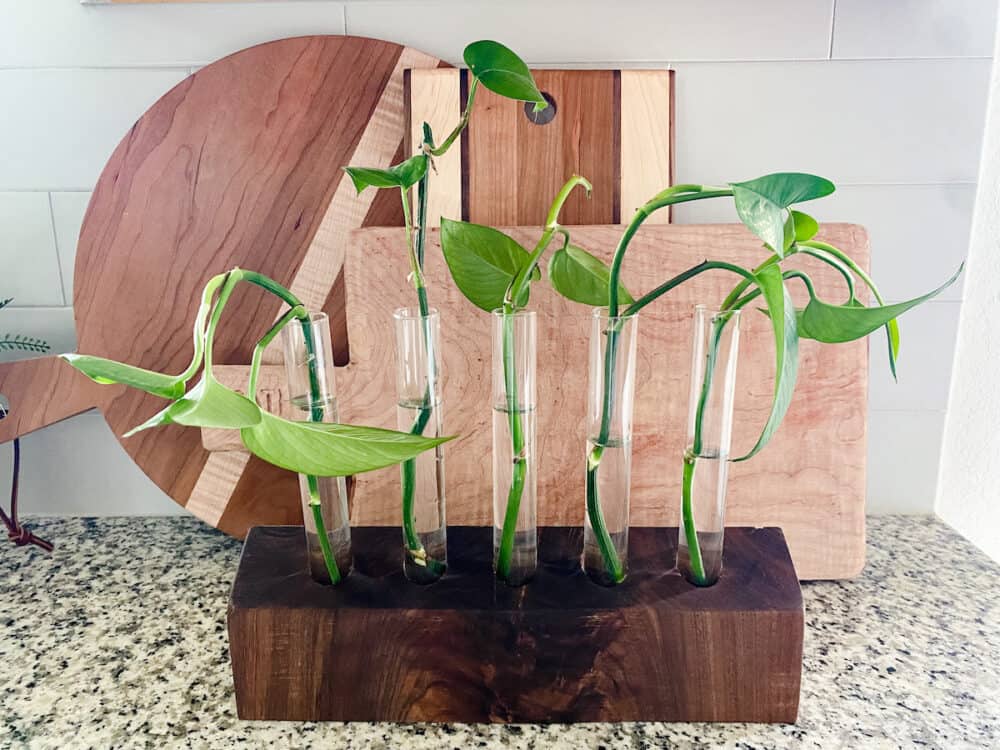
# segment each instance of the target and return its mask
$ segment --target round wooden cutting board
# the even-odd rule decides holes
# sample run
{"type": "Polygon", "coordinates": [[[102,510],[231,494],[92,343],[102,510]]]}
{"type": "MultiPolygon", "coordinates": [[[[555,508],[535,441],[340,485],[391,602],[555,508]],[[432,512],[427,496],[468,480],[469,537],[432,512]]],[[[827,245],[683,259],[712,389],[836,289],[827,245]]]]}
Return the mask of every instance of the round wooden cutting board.
{"type": "MultiPolygon", "coordinates": [[[[74,290],[78,351],[165,372],[181,372],[191,355],[191,329],[202,286],[213,275],[236,266],[262,271],[301,294],[307,305],[322,305],[335,322],[335,338],[344,333],[344,297],[340,266],[349,232],[359,226],[403,223],[396,191],[369,191],[358,198],[341,168],[349,164],[386,165],[401,157],[404,132],[403,70],[441,66],[439,59],[392,43],[359,37],[311,36],[266,43],[229,56],[198,71],[163,96],[131,128],[112,155],[97,184],[84,221],[78,247],[74,290]],[[321,243],[324,252],[308,250],[321,243]]],[[[241,537],[252,524],[301,523],[297,477],[246,454],[211,454],[202,447],[201,431],[173,426],[145,432],[120,442],[138,465],[168,495],[202,519],[228,533],[241,537]],[[211,488],[220,479],[231,484],[239,476],[229,497],[218,498],[211,488]]],[[[163,407],[163,400],[121,387],[96,386],[53,357],[5,365],[0,371],[0,389],[12,398],[29,390],[42,398],[21,398],[25,408],[4,426],[12,437],[91,407],[99,407],[115,435],[120,435],[163,407]]],[[[215,345],[217,363],[247,364],[254,344],[279,312],[280,301],[247,285],[229,304],[215,345]]]]}

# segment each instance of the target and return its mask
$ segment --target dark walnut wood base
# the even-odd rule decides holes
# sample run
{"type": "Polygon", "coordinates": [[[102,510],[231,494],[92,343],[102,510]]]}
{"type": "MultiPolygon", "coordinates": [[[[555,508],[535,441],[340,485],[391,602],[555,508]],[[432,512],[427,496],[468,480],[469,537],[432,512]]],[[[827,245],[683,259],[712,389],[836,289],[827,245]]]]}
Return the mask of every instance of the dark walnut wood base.
{"type": "Polygon", "coordinates": [[[563,722],[668,721],[794,722],[797,715],[802,661],[803,609],[798,581],[780,528],[730,528],[726,531],[723,575],[715,586],[698,590],[672,568],[678,530],[671,528],[633,528],[630,533],[630,573],[624,585],[602,589],[580,572],[581,529],[555,527],[540,529],[539,573],[529,585],[515,589],[496,582],[491,571],[492,529],[477,527],[449,527],[449,571],[443,579],[427,587],[408,583],[400,573],[401,533],[397,528],[367,527],[353,529],[356,570],[337,588],[314,583],[308,574],[301,527],[254,527],[247,538],[231,596],[228,621],[238,713],[242,719],[431,722],[563,722]]]}

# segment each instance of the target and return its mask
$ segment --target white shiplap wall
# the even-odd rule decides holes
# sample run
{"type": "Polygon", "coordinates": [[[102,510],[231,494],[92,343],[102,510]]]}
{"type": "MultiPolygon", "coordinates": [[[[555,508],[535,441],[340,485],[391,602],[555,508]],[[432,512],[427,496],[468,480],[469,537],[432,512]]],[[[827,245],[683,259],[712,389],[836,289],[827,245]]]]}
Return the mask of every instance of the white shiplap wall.
{"type": "MultiPolygon", "coordinates": [[[[90,190],[118,138],[151,103],[193,69],[256,42],[307,33],[346,33],[392,39],[457,62],[465,42],[485,36],[505,41],[538,67],[674,67],[677,71],[677,179],[686,182],[726,182],[784,168],[819,172],[839,183],[839,193],[815,208],[820,219],[863,222],[872,234],[874,271],[893,300],[936,286],[966,254],[993,45],[997,0],[766,0],[699,3],[664,0],[473,0],[329,2],[325,0],[120,6],[82,5],[75,0],[0,0],[0,293],[17,297],[17,307],[0,313],[0,326],[49,338],[59,350],[73,349],[72,282],[75,242],[90,190]]],[[[931,512],[961,288],[905,317],[900,383],[887,379],[882,341],[872,346],[869,508],[872,512],[931,512]]],[[[86,415],[25,439],[24,494],[26,507],[37,512],[108,513],[168,512],[175,508],[128,460],[98,415],[86,415]]],[[[700,205],[679,209],[678,221],[731,220],[721,206],[700,205]]],[[[8,448],[0,445],[0,494],[6,491],[8,448]]]]}

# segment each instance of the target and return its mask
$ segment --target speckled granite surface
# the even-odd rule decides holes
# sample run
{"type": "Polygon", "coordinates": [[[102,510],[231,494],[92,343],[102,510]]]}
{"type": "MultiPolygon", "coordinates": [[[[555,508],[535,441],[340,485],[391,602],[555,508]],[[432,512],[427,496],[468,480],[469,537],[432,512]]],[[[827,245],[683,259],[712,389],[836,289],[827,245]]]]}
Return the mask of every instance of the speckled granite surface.
{"type": "Polygon", "coordinates": [[[231,748],[255,746],[357,748],[559,748],[793,748],[1000,747],[1000,568],[939,522],[925,517],[870,518],[868,564],[864,576],[853,582],[808,584],[804,588],[807,626],[800,719],[795,726],[675,724],[586,725],[537,727],[260,723],[242,722],[236,719],[225,629],[226,600],[241,546],[193,519],[33,519],[57,547],[54,555],[0,545],[0,746],[22,748],[231,748]]]}

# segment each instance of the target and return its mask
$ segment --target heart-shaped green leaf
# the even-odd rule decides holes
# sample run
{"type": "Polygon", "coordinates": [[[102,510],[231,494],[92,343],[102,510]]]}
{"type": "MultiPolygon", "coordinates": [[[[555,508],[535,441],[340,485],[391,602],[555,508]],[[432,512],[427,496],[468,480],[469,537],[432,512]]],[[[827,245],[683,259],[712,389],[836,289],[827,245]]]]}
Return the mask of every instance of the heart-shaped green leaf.
{"type": "Polygon", "coordinates": [[[241,430],[241,437],[248,450],[268,462],[291,471],[314,476],[345,476],[373,470],[400,463],[453,438],[431,438],[383,429],[328,423],[289,421],[263,411],[260,423],[241,430]]]}
{"type": "MultiPolygon", "coordinates": [[[[563,296],[571,300],[585,304],[600,307],[608,305],[608,294],[610,279],[610,270],[606,264],[581,248],[569,245],[555,252],[550,259],[548,271],[550,280],[554,289],[563,296]]],[[[635,301],[619,280],[619,300],[627,306],[635,301]]]]}
{"type": "Polygon", "coordinates": [[[768,418],[756,443],[749,453],[734,460],[741,461],[747,460],[757,454],[769,441],[780,425],[790,405],[797,377],[798,361],[798,338],[795,309],[783,281],[781,269],[775,264],[761,269],[753,275],[766,303],[774,335],[776,360],[774,396],[768,418]]]}
{"type": "Polygon", "coordinates": [[[175,399],[183,395],[185,386],[182,376],[173,376],[132,366],[112,360],[99,357],[70,353],[59,355],[69,364],[96,382],[102,384],[122,384],[167,399],[175,399]]]}
{"type": "MultiPolygon", "coordinates": [[[[530,261],[530,254],[517,242],[505,234],[490,227],[460,221],[450,220],[442,217],[440,234],[442,250],[453,279],[461,292],[476,306],[488,312],[500,308],[503,303],[505,294],[511,282],[524,265],[530,261]]],[[[527,285],[524,299],[516,301],[519,307],[527,303],[527,285]]]]}
{"type": "Polygon", "coordinates": [[[840,306],[826,303],[815,296],[809,286],[810,299],[798,320],[800,335],[826,343],[841,343],[855,340],[863,337],[892,321],[908,310],[934,297],[956,281],[964,266],[963,264],[950,279],[938,288],[922,296],[903,302],[882,306],[866,307],[858,303],[840,306]]]}
{"type": "Polygon", "coordinates": [[[142,424],[129,431],[124,437],[128,437],[147,429],[168,424],[176,424],[204,428],[238,429],[258,424],[265,412],[254,402],[222,385],[206,373],[199,382],[182,398],[174,402],[142,424]]]}
{"type": "Polygon", "coordinates": [[[356,189],[359,194],[368,187],[383,188],[395,187],[400,188],[408,188],[414,185],[422,179],[428,168],[428,157],[422,154],[418,154],[405,161],[386,169],[359,167],[345,167],[344,171],[350,176],[356,189]]]}
{"type": "Polygon", "coordinates": [[[799,173],[777,173],[740,183],[731,183],[736,210],[742,222],[769,247],[783,257],[785,248],[785,233],[786,211],[793,204],[827,196],[835,190],[833,183],[821,177],[799,173]]]}
{"type": "Polygon", "coordinates": [[[537,86],[527,65],[512,50],[497,42],[489,40],[483,40],[472,43],[465,48],[464,59],[474,76],[488,89],[504,97],[516,100],[534,102],[536,112],[545,108],[547,103],[537,86]]]}

